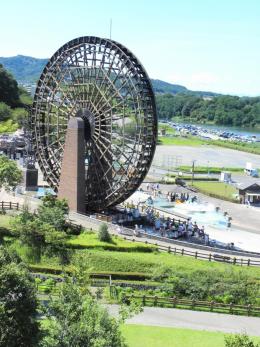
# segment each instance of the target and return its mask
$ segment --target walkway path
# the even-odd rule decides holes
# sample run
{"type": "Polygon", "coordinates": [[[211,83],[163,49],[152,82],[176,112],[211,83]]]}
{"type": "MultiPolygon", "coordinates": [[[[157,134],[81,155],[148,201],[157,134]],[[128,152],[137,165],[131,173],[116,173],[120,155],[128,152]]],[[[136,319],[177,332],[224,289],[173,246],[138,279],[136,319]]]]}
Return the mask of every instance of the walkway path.
{"type": "MultiPolygon", "coordinates": [[[[220,331],[226,333],[246,333],[249,335],[260,336],[260,318],[253,317],[239,316],[224,314],[203,312],[175,309],[165,308],[145,307],[143,312],[127,320],[127,324],[138,324],[142,325],[166,327],[188,328],[197,330],[220,331]]],[[[111,305],[107,308],[112,315],[117,315],[118,311],[118,305],[111,305]]]]}

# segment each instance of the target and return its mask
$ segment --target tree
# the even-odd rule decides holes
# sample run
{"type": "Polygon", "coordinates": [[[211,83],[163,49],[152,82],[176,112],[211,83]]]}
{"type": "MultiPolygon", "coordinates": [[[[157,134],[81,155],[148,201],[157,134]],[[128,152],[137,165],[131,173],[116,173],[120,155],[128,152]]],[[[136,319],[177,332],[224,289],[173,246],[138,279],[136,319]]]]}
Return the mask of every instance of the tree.
{"type": "Polygon", "coordinates": [[[225,347],[259,347],[260,345],[252,340],[245,334],[233,334],[235,335],[226,336],[225,339],[225,347]]]}
{"type": "Polygon", "coordinates": [[[0,121],[4,121],[10,118],[12,113],[10,106],[9,106],[3,102],[0,102],[0,121]]]}
{"type": "Polygon", "coordinates": [[[81,288],[72,281],[68,279],[65,283],[61,285],[61,291],[57,299],[51,301],[47,309],[48,326],[44,333],[44,337],[41,346],[46,347],[125,347],[126,345],[121,334],[119,327],[119,321],[114,318],[110,317],[106,309],[102,307],[87,292],[82,292],[81,288]]]}
{"type": "Polygon", "coordinates": [[[17,81],[15,80],[11,74],[4,69],[3,65],[0,64],[0,102],[3,102],[12,107],[13,107],[19,104],[19,94],[17,81]]]}
{"type": "Polygon", "coordinates": [[[22,178],[22,173],[20,169],[19,169],[14,161],[10,160],[5,156],[4,155],[0,155],[0,188],[3,187],[7,189],[12,189],[14,188],[21,182],[22,178]]]}
{"type": "Polygon", "coordinates": [[[0,246],[0,332],[0,347],[35,347],[39,338],[39,325],[37,319],[37,304],[36,291],[33,278],[32,278],[27,269],[16,254],[9,252],[4,248],[0,246]]]}
{"type": "Polygon", "coordinates": [[[17,108],[15,109],[14,109],[12,113],[12,117],[13,121],[19,124],[19,126],[23,126],[24,124],[25,119],[28,117],[28,111],[25,110],[27,109],[21,108],[17,108]]]}
{"type": "Polygon", "coordinates": [[[100,241],[105,242],[111,242],[111,237],[108,231],[108,227],[107,224],[103,223],[102,223],[99,228],[98,233],[98,237],[100,241]]]}
{"type": "Polygon", "coordinates": [[[47,216],[54,218],[53,214],[48,212],[53,208],[45,206],[43,216],[46,218],[43,218],[35,213],[34,214],[29,212],[28,208],[25,207],[19,215],[15,217],[12,223],[13,231],[14,233],[18,234],[19,238],[22,243],[28,247],[27,257],[35,262],[39,262],[43,253],[46,252],[50,255],[54,254],[59,256],[62,264],[68,263],[69,259],[68,260],[70,251],[66,249],[67,234],[61,230],[57,230],[54,226],[51,219],[48,223],[47,216]]]}
{"type": "Polygon", "coordinates": [[[43,199],[43,205],[38,208],[38,217],[42,223],[47,223],[51,225],[56,229],[60,231],[65,231],[66,227],[66,221],[69,210],[68,204],[66,200],[62,199],[62,200],[56,198],[55,196],[48,194],[43,199]]]}

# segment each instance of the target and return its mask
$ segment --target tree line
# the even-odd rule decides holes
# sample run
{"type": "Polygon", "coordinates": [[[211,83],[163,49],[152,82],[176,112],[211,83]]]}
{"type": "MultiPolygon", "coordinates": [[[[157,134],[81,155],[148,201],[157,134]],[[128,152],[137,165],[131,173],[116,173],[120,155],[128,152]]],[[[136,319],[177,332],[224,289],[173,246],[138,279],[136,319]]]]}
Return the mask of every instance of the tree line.
{"type": "Polygon", "coordinates": [[[156,100],[158,115],[159,119],[164,119],[171,120],[178,117],[184,121],[204,123],[211,123],[220,125],[237,126],[260,126],[260,97],[240,97],[236,96],[222,95],[210,98],[205,98],[193,95],[181,94],[174,95],[170,94],[165,94],[161,95],[157,95],[156,100]]]}

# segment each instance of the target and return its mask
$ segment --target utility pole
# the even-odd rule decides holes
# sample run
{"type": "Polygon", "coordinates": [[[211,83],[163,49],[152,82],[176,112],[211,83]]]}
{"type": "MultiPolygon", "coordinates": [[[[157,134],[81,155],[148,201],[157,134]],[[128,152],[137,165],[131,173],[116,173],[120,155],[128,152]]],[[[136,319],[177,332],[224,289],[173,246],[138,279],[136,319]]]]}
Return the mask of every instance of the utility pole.
{"type": "Polygon", "coordinates": [[[192,180],[191,184],[193,187],[194,175],[194,171],[195,161],[197,160],[193,160],[192,163],[192,180]]]}
{"type": "Polygon", "coordinates": [[[110,39],[111,41],[112,33],[112,17],[110,20],[110,39]]]}

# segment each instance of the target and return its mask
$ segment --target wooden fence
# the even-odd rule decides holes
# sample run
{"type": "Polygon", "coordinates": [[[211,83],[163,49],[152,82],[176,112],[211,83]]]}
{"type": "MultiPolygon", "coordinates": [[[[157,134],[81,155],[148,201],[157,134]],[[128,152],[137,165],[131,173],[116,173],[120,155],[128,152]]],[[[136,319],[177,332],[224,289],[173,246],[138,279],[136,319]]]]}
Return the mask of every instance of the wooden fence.
{"type": "Polygon", "coordinates": [[[188,250],[184,248],[179,248],[177,247],[160,245],[157,243],[131,238],[124,236],[123,238],[126,240],[134,242],[139,242],[156,246],[158,250],[166,252],[173,254],[178,254],[184,256],[188,256],[192,257],[196,259],[201,259],[211,261],[223,262],[229,264],[243,266],[260,266],[260,257],[259,260],[248,258],[242,258],[225,254],[215,253],[206,253],[195,251],[188,250]]]}
{"type": "Polygon", "coordinates": [[[0,204],[0,208],[2,211],[7,210],[20,210],[21,208],[22,207],[18,204],[20,203],[10,202],[1,201],[0,204]]]}
{"type": "Polygon", "coordinates": [[[131,300],[137,300],[141,302],[143,306],[159,306],[177,308],[185,308],[195,310],[206,310],[212,312],[220,312],[224,313],[245,315],[252,316],[260,316],[260,307],[251,305],[238,305],[231,303],[227,304],[210,301],[212,302],[205,301],[182,299],[175,297],[170,298],[154,296],[148,296],[144,295],[140,296],[136,295],[124,295],[122,299],[124,303],[130,303],[131,300]]]}

